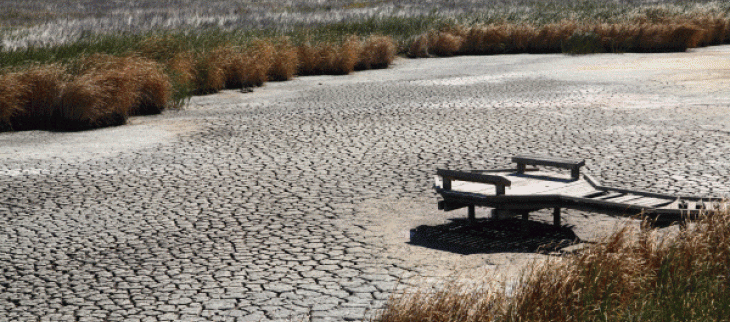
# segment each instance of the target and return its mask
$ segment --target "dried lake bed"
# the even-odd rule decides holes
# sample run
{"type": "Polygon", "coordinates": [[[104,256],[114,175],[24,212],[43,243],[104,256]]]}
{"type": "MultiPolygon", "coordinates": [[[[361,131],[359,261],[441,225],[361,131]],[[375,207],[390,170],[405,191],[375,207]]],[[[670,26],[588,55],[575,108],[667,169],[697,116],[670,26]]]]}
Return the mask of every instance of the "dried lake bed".
{"type": "MultiPolygon", "coordinates": [[[[397,288],[423,285],[454,275],[490,275],[502,282],[512,280],[529,264],[556,256],[534,252],[532,238],[501,244],[486,236],[480,252],[466,253],[413,243],[410,236],[417,227],[444,227],[466,217],[465,212],[439,213],[431,183],[436,168],[483,169],[507,165],[511,156],[520,153],[546,154],[586,159],[588,171],[608,184],[662,192],[730,196],[730,46],[717,46],[670,54],[569,55],[511,55],[410,60],[400,59],[389,69],[360,72],[347,76],[300,77],[288,82],[271,82],[249,94],[232,91],[192,98],[182,110],[169,110],[159,116],[132,118],[129,125],[85,132],[59,133],[36,131],[0,134],[0,215],[5,223],[0,231],[0,315],[10,320],[189,321],[329,321],[360,320],[373,314],[397,288]]],[[[585,212],[565,211],[563,222],[576,239],[589,243],[611,233],[623,220],[585,212]]],[[[536,215],[536,220],[551,223],[550,213],[536,215]]],[[[563,237],[543,236],[547,242],[563,237]]]]}

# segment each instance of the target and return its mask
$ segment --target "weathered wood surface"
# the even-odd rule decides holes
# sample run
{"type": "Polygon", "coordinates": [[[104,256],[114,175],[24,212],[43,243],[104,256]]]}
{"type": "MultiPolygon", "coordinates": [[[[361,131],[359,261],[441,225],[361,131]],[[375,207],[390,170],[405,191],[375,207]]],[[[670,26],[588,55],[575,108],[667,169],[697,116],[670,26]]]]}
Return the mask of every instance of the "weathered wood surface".
{"type": "MultiPolygon", "coordinates": [[[[670,197],[660,198],[655,195],[633,194],[627,190],[617,191],[607,191],[597,187],[589,180],[583,178],[571,181],[567,175],[546,171],[533,171],[528,174],[521,174],[513,170],[506,170],[502,172],[492,172],[493,175],[488,176],[488,182],[510,182],[503,196],[497,194],[492,184],[468,181],[452,180],[450,190],[454,192],[448,197],[454,201],[458,193],[458,201],[467,204],[473,203],[481,205],[502,206],[514,209],[546,208],[558,204],[557,198],[563,197],[576,198],[571,204],[583,202],[586,207],[609,208],[613,205],[618,208],[631,206],[630,212],[638,212],[644,209],[652,209],[660,207],[677,209],[675,199],[670,197]],[[482,196],[487,198],[476,203],[476,199],[482,196]],[[524,202],[525,206],[508,204],[524,202]],[[493,178],[499,176],[502,180],[493,178]]],[[[457,178],[472,179],[474,174],[468,173],[463,176],[453,175],[453,172],[439,172],[449,174],[452,179],[457,178]]],[[[436,186],[442,187],[441,177],[435,176],[436,186]]],[[[695,203],[689,203],[689,209],[696,207],[695,203]]]]}
{"type": "Polygon", "coordinates": [[[585,165],[585,160],[573,159],[561,158],[545,156],[529,155],[519,155],[512,158],[512,162],[515,163],[529,165],[540,165],[557,167],[562,168],[571,169],[576,167],[580,167],[585,165]]]}
{"type": "Polygon", "coordinates": [[[560,158],[547,156],[525,155],[520,155],[512,158],[512,162],[517,163],[517,172],[520,174],[524,173],[527,165],[541,165],[562,168],[571,170],[571,180],[578,180],[580,175],[580,167],[585,166],[585,160],[560,158]]]}

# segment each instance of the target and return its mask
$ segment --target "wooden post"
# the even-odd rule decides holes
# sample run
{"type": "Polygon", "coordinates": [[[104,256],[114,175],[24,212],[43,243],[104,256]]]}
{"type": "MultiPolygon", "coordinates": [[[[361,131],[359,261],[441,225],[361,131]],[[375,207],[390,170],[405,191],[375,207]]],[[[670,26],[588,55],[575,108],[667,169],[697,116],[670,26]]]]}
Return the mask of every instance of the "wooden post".
{"type": "Polygon", "coordinates": [[[475,206],[473,205],[469,205],[468,208],[468,219],[470,222],[474,222],[475,220],[475,206]]]}
{"type": "Polygon", "coordinates": [[[522,217],[523,221],[528,221],[529,219],[529,211],[523,211],[522,213],[522,217]]]}
{"type": "Polygon", "coordinates": [[[580,175],[580,168],[578,167],[573,167],[571,170],[571,176],[573,180],[578,180],[580,175]]]}
{"type": "Polygon", "coordinates": [[[450,191],[452,187],[451,186],[451,178],[447,177],[443,177],[443,189],[446,191],[450,191]]]}
{"type": "Polygon", "coordinates": [[[496,195],[504,195],[505,193],[505,185],[496,184],[496,195]]]}
{"type": "Polygon", "coordinates": [[[553,213],[553,218],[554,226],[559,227],[561,226],[561,211],[560,207],[555,207],[553,213]]]}
{"type": "Polygon", "coordinates": [[[517,166],[517,173],[520,174],[524,174],[526,167],[527,166],[523,163],[518,163],[517,166]]]}
{"type": "Polygon", "coordinates": [[[496,209],[492,209],[491,214],[492,221],[493,220],[498,220],[499,218],[499,210],[495,208],[496,209]]]}

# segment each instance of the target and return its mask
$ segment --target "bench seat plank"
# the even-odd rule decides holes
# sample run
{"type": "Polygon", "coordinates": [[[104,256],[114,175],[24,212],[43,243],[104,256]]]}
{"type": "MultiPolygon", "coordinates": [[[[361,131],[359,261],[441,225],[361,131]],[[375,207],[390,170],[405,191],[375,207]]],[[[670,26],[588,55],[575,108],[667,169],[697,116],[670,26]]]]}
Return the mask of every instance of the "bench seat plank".
{"type": "Polygon", "coordinates": [[[585,160],[560,158],[547,156],[527,155],[519,155],[512,158],[512,163],[519,163],[527,165],[540,165],[558,167],[563,168],[567,168],[580,167],[585,165],[585,160]]]}

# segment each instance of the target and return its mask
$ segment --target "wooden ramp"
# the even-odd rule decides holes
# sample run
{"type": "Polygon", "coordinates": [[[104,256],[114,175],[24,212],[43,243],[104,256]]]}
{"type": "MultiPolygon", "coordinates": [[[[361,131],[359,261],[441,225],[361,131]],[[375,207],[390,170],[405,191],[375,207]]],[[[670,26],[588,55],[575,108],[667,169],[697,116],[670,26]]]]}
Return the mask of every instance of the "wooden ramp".
{"type": "Polygon", "coordinates": [[[435,188],[443,199],[439,204],[439,209],[447,211],[469,207],[469,219],[474,219],[474,206],[492,207],[494,219],[506,215],[520,215],[526,220],[530,212],[546,208],[554,208],[554,225],[560,225],[560,208],[576,209],[615,215],[625,215],[630,216],[641,214],[649,216],[657,223],[669,223],[695,217],[704,209],[722,200],[718,198],[705,198],[690,196],[680,196],[608,187],[604,186],[598,181],[587,174],[579,175],[579,168],[585,164],[583,160],[562,159],[550,157],[530,156],[519,156],[512,159],[518,166],[514,169],[467,172],[447,170],[438,170],[435,179],[435,188]],[[562,168],[571,170],[569,174],[532,168],[528,169],[526,165],[545,165],[555,168],[562,168]]]}

